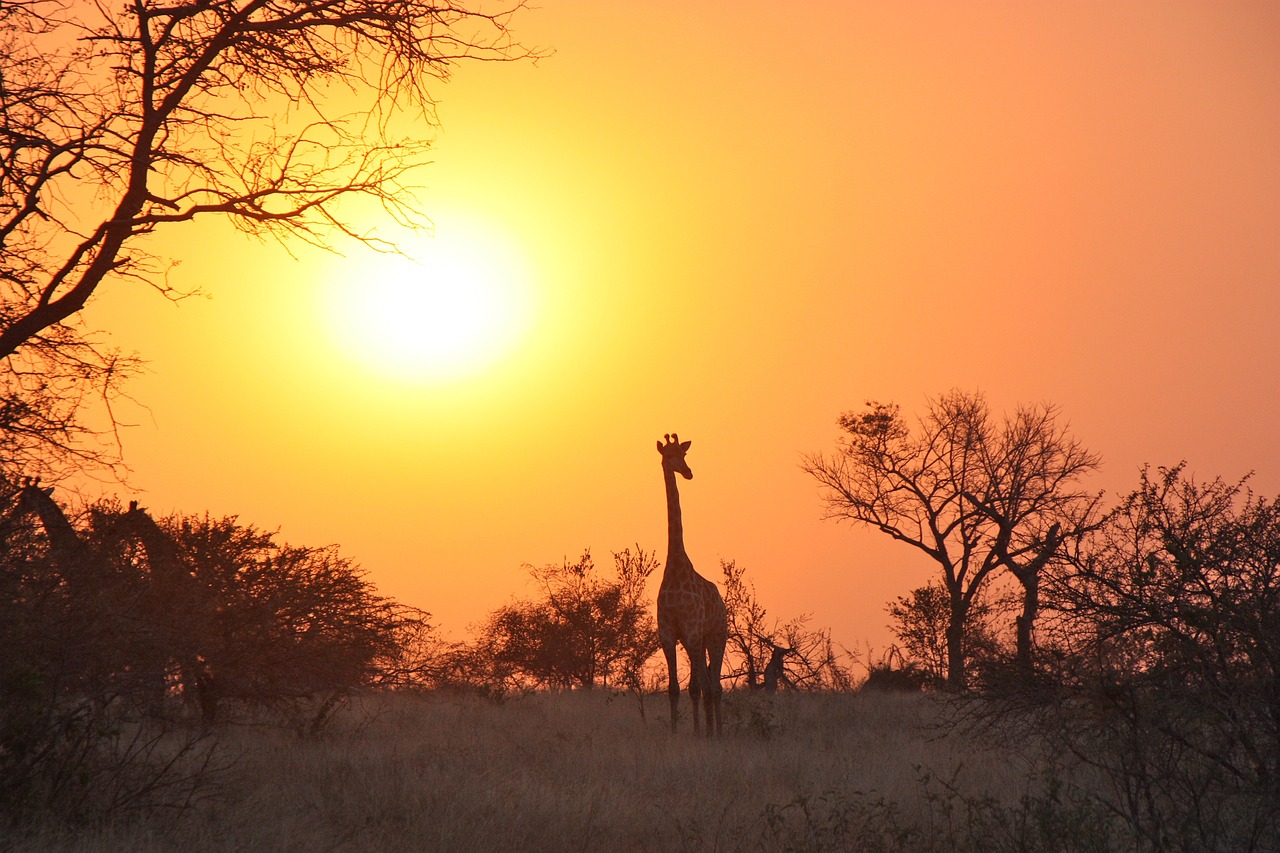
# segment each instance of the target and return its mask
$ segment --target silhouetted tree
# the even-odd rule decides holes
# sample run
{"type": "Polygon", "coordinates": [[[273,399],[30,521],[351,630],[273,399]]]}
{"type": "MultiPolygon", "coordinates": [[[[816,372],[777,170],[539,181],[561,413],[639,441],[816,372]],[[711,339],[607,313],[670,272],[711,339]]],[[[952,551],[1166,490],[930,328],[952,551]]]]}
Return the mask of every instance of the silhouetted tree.
{"type": "Polygon", "coordinates": [[[136,621],[139,609],[138,590],[131,578],[117,570],[100,544],[86,537],[82,515],[62,509],[49,489],[29,481],[21,486],[5,483],[0,488],[5,513],[0,523],[0,557],[3,561],[0,584],[4,598],[3,628],[8,635],[0,645],[5,671],[29,674],[36,681],[49,705],[88,702],[101,705],[121,697],[133,702],[147,676],[140,675],[136,653],[140,634],[136,621]],[[38,491],[47,504],[49,520],[33,509],[28,496],[38,491]]]}
{"type": "Polygon", "coordinates": [[[148,237],[192,220],[219,217],[248,233],[326,246],[338,234],[383,249],[392,248],[356,221],[355,198],[364,198],[402,226],[424,225],[411,188],[412,171],[425,162],[429,143],[420,128],[435,121],[429,84],[445,79],[460,60],[500,60],[525,55],[509,38],[507,21],[518,0],[496,13],[425,0],[138,0],[68,5],[47,0],[9,0],[0,6],[0,392],[0,450],[65,450],[84,434],[75,412],[90,385],[109,401],[128,359],[102,347],[74,320],[100,286],[113,281],[142,280],[172,298],[177,296],[148,237]],[[415,128],[407,139],[393,135],[402,112],[415,128]]]}
{"type": "Polygon", "coordinates": [[[394,602],[378,596],[357,566],[331,546],[319,548],[297,547],[275,543],[275,535],[238,522],[234,517],[214,519],[207,516],[195,519],[175,517],[161,521],[212,601],[215,616],[197,646],[207,669],[197,695],[207,722],[215,719],[220,701],[229,697],[257,705],[377,684],[382,677],[378,662],[395,656],[402,620],[418,618],[415,613],[402,611],[394,602]]]}
{"type": "Polygon", "coordinates": [[[1097,499],[1078,490],[1076,480],[1097,466],[1097,458],[1081,448],[1057,422],[1057,410],[1047,406],[1022,407],[1000,425],[993,423],[983,395],[953,390],[930,402],[913,431],[896,405],[871,402],[865,412],[843,414],[838,421],[844,432],[837,454],[807,456],[804,468],[823,488],[828,517],[868,525],[916,548],[938,564],[948,597],[947,679],[950,686],[963,689],[966,682],[965,623],[976,600],[992,573],[1005,568],[1026,586],[1025,606],[1018,632],[1020,659],[1031,660],[1031,633],[1038,603],[1039,572],[1064,538],[1079,536],[1097,499]]]}
{"type": "Polygon", "coordinates": [[[727,627],[726,666],[724,677],[728,679],[743,677],[750,689],[757,689],[770,654],[767,644],[763,637],[769,630],[765,620],[767,611],[758,601],[753,585],[746,577],[746,567],[737,565],[736,561],[721,559],[723,578],[723,597],[725,602],[727,627]]]}
{"type": "Polygon", "coordinates": [[[414,688],[448,681],[443,667],[449,645],[431,621],[431,613],[408,605],[388,602],[392,641],[374,661],[373,684],[380,687],[397,688],[414,688]]]}
{"type": "MultiPolygon", "coordinates": [[[[892,620],[889,627],[900,644],[901,663],[905,668],[923,674],[925,683],[939,685],[946,683],[948,671],[947,632],[950,622],[950,597],[944,586],[936,582],[931,582],[888,604],[887,611],[892,620]]],[[[1009,613],[1009,596],[1001,595],[992,600],[989,588],[984,588],[971,605],[965,624],[964,644],[968,657],[967,664],[973,669],[979,670],[998,661],[1008,649],[1001,642],[996,622],[1009,613]]]]}
{"type": "Polygon", "coordinates": [[[229,697],[260,704],[380,683],[388,678],[381,665],[400,656],[399,642],[420,614],[377,595],[358,567],[332,547],[306,548],[277,544],[274,535],[223,517],[146,519],[145,535],[136,534],[140,508],[108,500],[67,522],[91,565],[90,578],[78,564],[71,575],[54,545],[29,515],[3,519],[5,605],[20,667],[40,672],[56,694],[101,702],[120,697],[155,711],[156,697],[170,687],[200,704],[208,722],[213,720],[220,700],[229,697]]]}
{"type": "Polygon", "coordinates": [[[1058,409],[1049,405],[1019,407],[1000,429],[985,439],[980,448],[985,477],[963,495],[996,526],[990,547],[1000,566],[1014,577],[1023,589],[1022,609],[1015,621],[1016,661],[1025,672],[1033,666],[1033,630],[1039,607],[1040,576],[1067,537],[1077,539],[1095,525],[1101,496],[1081,491],[1076,481],[1098,467],[1100,460],[1069,435],[1067,426],[1058,422],[1058,409]]]}
{"type": "Polygon", "coordinates": [[[1139,487],[1122,500],[1100,529],[1086,538],[1068,566],[1051,572],[1046,589],[1047,636],[1059,686],[1058,700],[1038,707],[1040,734],[1102,772],[1117,792],[1117,810],[1128,820],[1141,849],[1268,850],[1280,848],[1280,503],[1254,496],[1243,483],[1193,481],[1180,466],[1143,471],[1139,487]]]}
{"type": "Polygon", "coordinates": [[[512,602],[491,614],[471,651],[474,661],[491,681],[516,685],[523,683],[556,688],[606,686],[637,687],[642,666],[657,649],[656,628],[643,590],[648,577],[659,565],[653,554],[638,548],[633,553],[630,548],[614,554],[615,580],[600,577],[588,550],[576,562],[527,568],[541,588],[541,596],[512,602]]]}
{"type": "Polygon", "coordinates": [[[823,690],[851,690],[853,680],[844,651],[836,646],[826,629],[814,630],[809,627],[810,617],[806,614],[787,620],[767,619],[767,610],[759,601],[753,585],[746,575],[746,568],[731,560],[721,559],[728,632],[726,678],[744,678],[749,689],[765,688],[772,676],[775,686],[782,677],[794,689],[823,690]],[[785,660],[780,659],[777,651],[780,647],[786,649],[785,660]],[[769,671],[771,662],[775,668],[771,676],[769,671]]]}
{"type": "Polygon", "coordinates": [[[262,705],[319,703],[310,725],[319,726],[338,697],[355,688],[394,681],[404,644],[424,615],[377,596],[357,567],[332,548],[297,548],[275,543],[274,536],[230,520],[151,519],[141,508],[107,499],[76,513],[63,508],[49,489],[28,480],[20,486],[0,479],[0,820],[43,807],[78,814],[154,801],[174,806],[205,777],[210,766],[199,759],[186,768],[200,737],[168,727],[167,698],[180,697],[199,702],[205,722],[211,723],[224,699],[262,705]]]}

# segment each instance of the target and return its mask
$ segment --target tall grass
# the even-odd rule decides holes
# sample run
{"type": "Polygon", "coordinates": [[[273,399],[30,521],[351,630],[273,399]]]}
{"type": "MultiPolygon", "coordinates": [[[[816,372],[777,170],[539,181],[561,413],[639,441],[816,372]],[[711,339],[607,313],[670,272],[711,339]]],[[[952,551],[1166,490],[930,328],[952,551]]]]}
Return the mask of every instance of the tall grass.
{"type": "Polygon", "coordinates": [[[1046,819],[1034,817],[1035,806],[1055,805],[1054,794],[1035,773],[1036,756],[1011,744],[981,744],[934,727],[945,710],[929,695],[843,694],[725,694],[725,737],[715,741],[694,739],[686,717],[677,736],[670,733],[665,698],[596,693],[538,694],[499,703],[472,696],[399,694],[362,697],[343,708],[320,735],[301,736],[281,727],[242,722],[223,731],[219,750],[235,761],[206,798],[175,814],[121,815],[95,825],[66,826],[52,820],[7,839],[13,849],[36,851],[231,851],[552,850],[558,851],[1079,849],[1105,845],[1105,826],[1094,833],[1099,842],[1053,834],[1051,823],[1066,812],[1060,802],[1046,819]]]}

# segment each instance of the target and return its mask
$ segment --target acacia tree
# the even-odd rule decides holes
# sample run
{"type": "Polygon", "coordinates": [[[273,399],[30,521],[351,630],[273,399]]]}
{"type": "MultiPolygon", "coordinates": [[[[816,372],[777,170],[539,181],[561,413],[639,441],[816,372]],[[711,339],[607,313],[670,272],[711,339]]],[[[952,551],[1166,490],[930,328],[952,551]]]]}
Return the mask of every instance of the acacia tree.
{"type": "Polygon", "coordinates": [[[340,555],[336,547],[296,547],[275,542],[275,534],[239,523],[235,518],[173,517],[159,521],[199,583],[208,614],[194,639],[204,664],[196,695],[206,722],[213,722],[224,698],[262,705],[332,694],[384,682],[383,662],[395,659],[407,622],[421,617],[380,596],[357,565],[340,555]]]}
{"type": "Polygon", "coordinates": [[[497,687],[530,685],[557,688],[608,686],[640,687],[640,669],[659,647],[650,603],[643,594],[648,577],[660,565],[654,554],[638,548],[614,553],[615,580],[601,578],[588,549],[576,562],[527,568],[542,590],[541,596],[513,601],[493,612],[480,631],[475,645],[462,656],[475,671],[467,680],[489,682],[497,687]]]}
{"type": "MultiPolygon", "coordinates": [[[[939,566],[948,598],[946,639],[948,684],[960,690],[966,682],[965,624],[988,579],[1002,568],[1029,578],[1052,555],[1060,539],[1078,535],[1094,499],[1076,490],[1076,479],[1097,466],[1097,458],[1080,447],[1057,422],[1057,410],[1049,406],[1024,406],[1001,424],[994,423],[983,395],[953,390],[929,402],[913,431],[897,405],[869,402],[865,411],[845,413],[837,421],[844,432],[836,454],[807,456],[802,467],[822,486],[828,517],[868,525],[923,552],[939,566]]],[[[1022,615],[1026,622],[1026,657],[1029,661],[1034,606],[1022,615]]]]}
{"type": "Polygon", "coordinates": [[[1195,481],[1181,466],[1142,471],[1139,487],[1122,499],[1098,530],[1085,538],[1069,564],[1053,571],[1047,585],[1048,633],[1058,654],[1059,680],[1077,701],[1046,703],[1030,718],[1051,741],[1110,778],[1117,795],[1116,812],[1126,819],[1143,849],[1280,850],[1280,501],[1252,494],[1245,482],[1195,481]]]}
{"type": "Polygon", "coordinates": [[[405,111],[430,126],[434,118],[428,84],[446,79],[458,60],[527,56],[509,38],[507,23],[519,0],[498,14],[430,0],[117,0],[70,4],[57,0],[11,0],[0,5],[0,425],[9,444],[67,451],[84,434],[76,415],[86,383],[108,399],[131,362],[98,345],[77,317],[99,287],[130,279],[141,280],[172,297],[178,296],[145,238],[198,218],[221,217],[248,233],[327,246],[341,234],[381,249],[394,248],[344,216],[346,199],[363,196],[404,227],[424,227],[410,184],[413,170],[425,162],[428,140],[394,138],[392,118],[405,111]],[[331,95],[346,91],[362,112],[343,116],[331,95]]]}

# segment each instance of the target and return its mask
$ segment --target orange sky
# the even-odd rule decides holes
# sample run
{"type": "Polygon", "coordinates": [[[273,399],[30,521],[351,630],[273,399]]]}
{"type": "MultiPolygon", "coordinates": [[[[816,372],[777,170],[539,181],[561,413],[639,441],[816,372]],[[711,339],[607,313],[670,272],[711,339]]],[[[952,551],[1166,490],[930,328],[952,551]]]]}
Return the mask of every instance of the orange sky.
{"type": "Polygon", "coordinates": [[[176,307],[138,288],[101,296],[84,316],[150,360],[150,373],[135,382],[125,442],[135,494],[155,512],[236,514],[297,544],[339,543],[389,595],[425,608],[454,637],[527,586],[522,564],[557,562],[590,547],[606,567],[611,549],[666,547],[663,490],[655,439],[671,429],[692,442],[693,482],[681,483],[688,551],[702,574],[718,579],[721,557],[747,565],[764,605],[783,618],[806,612],[852,649],[886,645],[884,602],[921,584],[929,572],[908,548],[822,520],[817,490],[798,468],[800,454],[834,447],[836,414],[870,399],[899,401],[910,412],[948,388],[982,389],[998,412],[1020,401],[1058,403],[1079,438],[1105,458],[1097,488],[1131,489],[1141,464],[1187,461],[1202,476],[1247,474],[1263,494],[1280,493],[1280,358],[1280,7],[1268,2],[1160,3],[602,3],[597,0],[544,0],[513,23],[524,42],[556,51],[538,64],[475,64],[438,89],[442,125],[425,198],[443,244],[459,235],[466,254],[503,258],[505,296],[521,307],[484,363],[465,376],[403,375],[353,355],[351,336],[335,332],[334,294],[384,273],[357,251],[345,259],[257,244],[211,224],[168,233],[174,284],[208,293],[176,307]]]}

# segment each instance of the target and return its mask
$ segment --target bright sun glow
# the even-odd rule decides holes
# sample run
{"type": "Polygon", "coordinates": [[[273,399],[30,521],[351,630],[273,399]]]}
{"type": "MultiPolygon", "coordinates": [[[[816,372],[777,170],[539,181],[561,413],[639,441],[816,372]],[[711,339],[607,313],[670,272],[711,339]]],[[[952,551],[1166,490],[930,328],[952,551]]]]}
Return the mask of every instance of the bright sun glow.
{"type": "Polygon", "coordinates": [[[343,266],[342,280],[335,283],[329,319],[342,344],[360,361],[380,373],[411,379],[450,380],[476,374],[509,353],[530,324],[528,271],[513,247],[490,233],[444,221],[438,224],[437,235],[406,247],[407,257],[392,255],[368,255],[343,266]]]}

